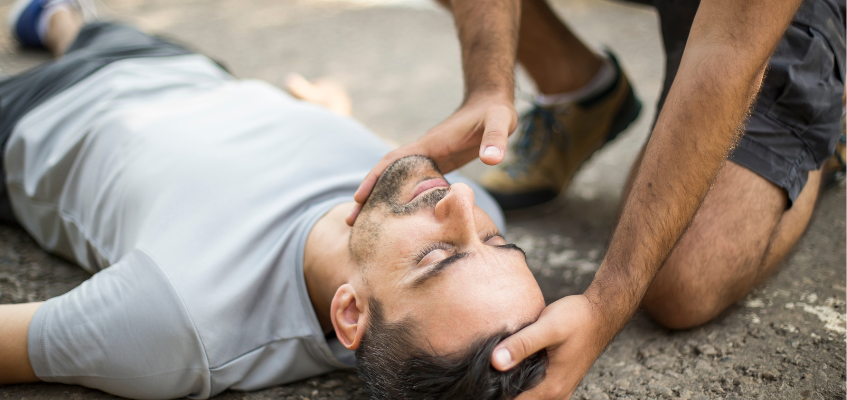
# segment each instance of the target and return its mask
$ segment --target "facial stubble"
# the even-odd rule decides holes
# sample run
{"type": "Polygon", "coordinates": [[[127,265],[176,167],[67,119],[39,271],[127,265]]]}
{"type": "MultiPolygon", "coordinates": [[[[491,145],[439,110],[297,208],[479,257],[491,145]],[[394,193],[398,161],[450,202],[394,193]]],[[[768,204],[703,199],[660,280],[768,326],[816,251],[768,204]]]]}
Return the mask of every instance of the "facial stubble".
{"type": "Polygon", "coordinates": [[[404,204],[400,198],[402,190],[409,180],[417,178],[428,178],[421,173],[415,173],[421,170],[434,171],[430,178],[442,178],[443,176],[434,161],[426,157],[418,156],[408,156],[394,162],[382,175],[377,182],[372,193],[365,204],[351,232],[350,250],[354,257],[360,265],[371,256],[379,241],[381,229],[381,222],[386,215],[403,216],[412,215],[423,210],[432,208],[448,194],[449,188],[438,188],[419,196],[412,201],[404,204]]]}

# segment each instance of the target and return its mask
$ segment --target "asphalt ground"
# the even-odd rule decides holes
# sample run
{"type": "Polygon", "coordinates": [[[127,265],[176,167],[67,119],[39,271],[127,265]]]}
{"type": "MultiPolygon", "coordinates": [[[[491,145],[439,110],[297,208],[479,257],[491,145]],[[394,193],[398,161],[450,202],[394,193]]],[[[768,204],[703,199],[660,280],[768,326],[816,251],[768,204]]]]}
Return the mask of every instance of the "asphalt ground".
{"type": "MultiPolygon", "coordinates": [[[[173,38],[219,60],[238,77],[261,79],[281,87],[288,72],[298,72],[309,78],[329,77],[345,86],[352,96],[354,117],[388,140],[400,144],[410,142],[448,116],[462,101],[462,84],[459,49],[450,15],[424,0],[355,0],[287,1],[265,0],[106,0],[103,18],[127,22],[150,32],[173,38]]],[[[776,273],[739,303],[705,326],[680,333],[663,329],[641,314],[636,315],[589,371],[573,398],[594,400],[615,398],[750,399],[842,399],[846,397],[845,377],[845,187],[843,183],[824,191],[808,231],[776,273]]],[[[656,13],[646,6],[597,0],[573,0],[554,3],[557,10],[593,47],[610,49],[618,55],[645,106],[637,122],[585,164],[568,191],[549,205],[507,214],[510,239],[528,251],[528,262],[548,301],[585,290],[600,263],[617,210],[624,179],[650,129],[663,73],[663,60],[656,13]]],[[[89,277],[80,268],[44,252],[19,228],[0,225],[0,303],[39,301],[65,293],[89,277]]],[[[300,382],[249,393],[227,391],[215,399],[367,399],[354,372],[338,372],[300,382]]],[[[103,399],[114,397],[95,390],[56,384],[10,385],[0,388],[1,399],[103,399]]],[[[3,27],[0,33],[0,70],[13,74],[49,59],[45,53],[18,48],[3,27]]],[[[518,106],[524,109],[534,87],[518,69],[518,106]]],[[[478,176],[485,168],[477,162],[463,169],[469,176],[478,176]]],[[[0,0],[0,14],[6,15],[12,0],[0,0]]]]}

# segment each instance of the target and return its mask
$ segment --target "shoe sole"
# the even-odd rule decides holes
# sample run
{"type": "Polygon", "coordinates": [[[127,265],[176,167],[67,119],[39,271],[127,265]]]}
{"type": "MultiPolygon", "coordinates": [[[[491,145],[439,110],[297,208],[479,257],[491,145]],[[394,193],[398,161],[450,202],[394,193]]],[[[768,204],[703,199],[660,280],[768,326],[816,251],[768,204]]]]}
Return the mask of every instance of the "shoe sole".
{"type": "MultiPolygon", "coordinates": [[[[539,205],[551,201],[560,194],[551,190],[542,190],[530,192],[516,193],[501,193],[488,190],[489,192],[498,203],[503,210],[514,210],[539,205]]],[[[619,134],[630,126],[639,115],[642,109],[642,105],[639,99],[635,95],[631,86],[623,105],[613,120],[609,132],[602,146],[590,154],[583,162],[588,160],[595,153],[607,143],[615,139],[619,134]]],[[[569,182],[563,187],[566,188],[569,186],[569,182]]],[[[574,173],[574,175],[580,170],[578,169],[574,173]]]]}

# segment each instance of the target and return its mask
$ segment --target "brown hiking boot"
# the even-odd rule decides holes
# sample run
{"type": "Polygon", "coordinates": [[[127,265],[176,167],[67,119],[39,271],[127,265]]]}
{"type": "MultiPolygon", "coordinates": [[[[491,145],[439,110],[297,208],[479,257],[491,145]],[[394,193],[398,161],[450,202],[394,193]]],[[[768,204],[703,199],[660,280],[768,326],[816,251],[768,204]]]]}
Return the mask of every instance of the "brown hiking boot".
{"type": "Polygon", "coordinates": [[[607,89],[589,99],[550,107],[536,105],[520,119],[516,139],[511,145],[504,163],[482,176],[481,183],[505,210],[528,207],[552,200],[569,184],[576,171],[596,151],[630,125],[640,113],[641,103],[636,97],[626,77],[614,56],[608,53],[617,71],[615,82],[607,89]]]}

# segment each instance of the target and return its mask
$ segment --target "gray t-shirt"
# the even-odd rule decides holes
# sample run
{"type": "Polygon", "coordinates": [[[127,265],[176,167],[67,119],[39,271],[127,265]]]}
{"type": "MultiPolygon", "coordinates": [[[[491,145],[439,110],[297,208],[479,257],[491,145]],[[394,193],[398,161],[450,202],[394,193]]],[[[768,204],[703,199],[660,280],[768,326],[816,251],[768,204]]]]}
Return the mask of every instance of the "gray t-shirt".
{"type": "MultiPolygon", "coordinates": [[[[294,99],[264,82],[234,79],[202,55],[118,60],[34,109],[18,123],[5,149],[8,192],[18,220],[43,248],[72,260],[94,275],[79,287],[40,306],[27,332],[29,355],[36,375],[44,381],[78,384],[133,398],[208,397],[227,389],[251,390],[298,380],[355,365],[353,355],[334,340],[326,340],[317,320],[306,289],[302,269],[304,245],[313,224],[333,206],[351,199],[357,185],[390,148],[357,122],[294,99]]],[[[490,197],[476,187],[477,202],[503,230],[502,214],[490,197]]]]}

